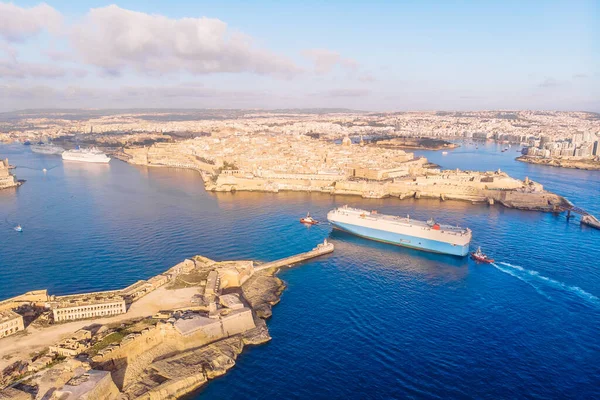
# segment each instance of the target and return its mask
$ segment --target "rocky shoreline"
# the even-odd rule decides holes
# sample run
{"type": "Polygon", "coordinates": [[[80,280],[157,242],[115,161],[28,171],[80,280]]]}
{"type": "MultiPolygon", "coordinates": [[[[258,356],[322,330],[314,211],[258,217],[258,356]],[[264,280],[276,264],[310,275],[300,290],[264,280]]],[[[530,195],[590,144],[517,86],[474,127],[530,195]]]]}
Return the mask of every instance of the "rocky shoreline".
{"type": "Polygon", "coordinates": [[[519,161],[532,164],[550,166],[562,168],[577,169],[593,171],[600,171],[600,161],[588,160],[576,160],[553,158],[547,158],[535,157],[525,155],[518,157],[515,159],[519,161]]]}
{"type": "MultiPolygon", "coordinates": [[[[272,307],[279,302],[286,284],[276,276],[278,262],[261,265],[248,261],[234,261],[216,262],[198,255],[177,265],[166,272],[177,274],[165,286],[133,303],[132,310],[145,299],[157,294],[160,307],[168,307],[162,299],[166,297],[178,297],[174,294],[182,290],[199,290],[190,302],[171,307],[169,312],[162,311],[143,318],[117,319],[118,323],[95,319],[82,329],[70,334],[72,338],[47,350],[34,354],[32,360],[18,359],[0,372],[0,398],[47,399],[62,399],[66,395],[85,391],[85,398],[162,400],[178,398],[199,389],[209,381],[224,374],[235,365],[236,359],[246,346],[260,345],[271,340],[265,320],[272,316],[272,307]],[[66,352],[83,345],[83,350],[63,358],[62,347],[66,352]],[[86,339],[74,344],[80,332],[88,332],[86,339]],[[90,378],[96,379],[93,385],[86,383],[90,378]]],[[[323,255],[326,246],[320,245],[307,255],[315,252],[323,255]]],[[[0,303],[19,301],[23,295],[0,303]]],[[[44,329],[35,331],[35,335],[44,335],[44,329]]],[[[10,346],[5,338],[1,343],[10,346]]],[[[25,348],[30,355],[31,348],[25,348]]]]}
{"type": "MultiPolygon", "coordinates": [[[[265,320],[272,315],[271,307],[280,301],[280,296],[285,287],[283,281],[273,275],[275,271],[262,271],[253,276],[242,287],[243,294],[255,313],[254,319],[256,327],[240,334],[216,341],[186,351],[171,353],[172,347],[166,346],[158,353],[152,352],[153,361],[149,361],[141,365],[135,366],[137,370],[142,366],[142,372],[131,382],[127,386],[125,393],[129,399],[150,400],[165,400],[184,396],[200,389],[211,380],[224,375],[229,370],[235,366],[235,362],[246,346],[251,346],[263,344],[271,340],[265,320]],[[162,382],[156,385],[157,380],[162,382]]],[[[135,363],[141,364],[138,358],[135,363]]],[[[131,368],[130,364],[125,368],[131,368]]]]}

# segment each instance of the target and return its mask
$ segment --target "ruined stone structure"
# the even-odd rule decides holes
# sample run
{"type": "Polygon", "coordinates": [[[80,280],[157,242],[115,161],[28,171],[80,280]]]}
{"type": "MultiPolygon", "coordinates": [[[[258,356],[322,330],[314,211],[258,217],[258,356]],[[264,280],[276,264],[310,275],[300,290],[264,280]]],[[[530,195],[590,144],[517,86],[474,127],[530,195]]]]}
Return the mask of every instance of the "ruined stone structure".
{"type": "Polygon", "coordinates": [[[89,330],[81,329],[76,331],[72,336],[62,340],[62,341],[55,345],[49,347],[49,352],[57,354],[61,356],[74,356],[79,354],[89,348],[89,342],[92,338],[92,334],[89,330]]]}

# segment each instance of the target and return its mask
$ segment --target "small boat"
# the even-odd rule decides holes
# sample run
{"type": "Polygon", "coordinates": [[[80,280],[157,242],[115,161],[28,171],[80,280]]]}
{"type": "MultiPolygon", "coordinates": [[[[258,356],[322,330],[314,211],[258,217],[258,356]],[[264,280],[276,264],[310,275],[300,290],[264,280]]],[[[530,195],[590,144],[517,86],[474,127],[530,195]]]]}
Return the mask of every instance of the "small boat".
{"type": "Polygon", "coordinates": [[[449,153],[447,151],[443,151],[442,154],[442,155],[446,155],[449,153]]]}
{"type": "Polygon", "coordinates": [[[319,224],[318,223],[318,221],[311,217],[309,213],[307,213],[307,216],[303,218],[300,219],[300,222],[304,224],[313,225],[319,224]]]}
{"type": "Polygon", "coordinates": [[[19,225],[18,225],[13,228],[16,232],[22,232],[23,230],[21,226],[19,225]]]}
{"type": "Polygon", "coordinates": [[[478,262],[485,263],[493,263],[494,261],[495,260],[488,257],[482,252],[480,247],[478,247],[477,251],[471,253],[471,258],[476,261],[478,262]]]}

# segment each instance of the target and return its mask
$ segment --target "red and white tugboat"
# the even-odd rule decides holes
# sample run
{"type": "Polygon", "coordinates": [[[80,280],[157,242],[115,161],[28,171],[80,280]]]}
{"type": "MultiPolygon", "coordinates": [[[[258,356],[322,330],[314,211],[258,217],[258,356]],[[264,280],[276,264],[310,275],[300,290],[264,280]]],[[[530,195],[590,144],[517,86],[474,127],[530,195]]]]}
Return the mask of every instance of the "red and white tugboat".
{"type": "Polygon", "coordinates": [[[479,246],[476,252],[471,252],[471,258],[474,260],[478,262],[485,263],[493,263],[494,261],[495,260],[490,258],[482,252],[480,247],[479,246]]]}
{"type": "Polygon", "coordinates": [[[304,224],[310,225],[314,225],[318,224],[318,221],[311,217],[309,213],[307,213],[307,216],[303,218],[300,219],[300,222],[304,224]]]}

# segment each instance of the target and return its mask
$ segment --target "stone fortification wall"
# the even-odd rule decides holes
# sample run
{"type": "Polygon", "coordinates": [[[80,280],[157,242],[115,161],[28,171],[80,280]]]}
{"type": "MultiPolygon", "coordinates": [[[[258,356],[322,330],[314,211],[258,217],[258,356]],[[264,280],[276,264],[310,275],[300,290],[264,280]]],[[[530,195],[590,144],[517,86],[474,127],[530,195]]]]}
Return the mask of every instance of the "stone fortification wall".
{"type": "Polygon", "coordinates": [[[348,181],[336,183],[334,194],[359,195],[365,197],[380,197],[391,196],[400,198],[413,197],[422,198],[436,198],[444,200],[487,201],[497,201],[506,206],[515,208],[546,211],[552,211],[555,206],[563,205],[564,199],[556,194],[543,191],[542,186],[533,182],[528,182],[528,186],[524,186],[523,182],[510,178],[501,177],[495,182],[467,182],[460,184],[417,184],[413,181],[388,183],[364,182],[356,182],[348,181]]]}
{"type": "Polygon", "coordinates": [[[227,266],[226,263],[219,263],[219,267],[217,269],[220,281],[220,287],[223,289],[231,287],[239,287],[251,277],[254,272],[254,264],[251,260],[246,262],[237,262],[230,266],[227,266]]]}
{"type": "Polygon", "coordinates": [[[566,204],[565,200],[561,197],[552,193],[544,192],[528,193],[511,191],[495,193],[495,195],[489,191],[489,197],[492,198],[500,202],[507,207],[513,208],[549,211],[566,204]]]}
{"type": "Polygon", "coordinates": [[[129,157],[128,162],[132,164],[154,166],[161,166],[181,168],[187,168],[205,172],[214,173],[216,166],[202,161],[202,158],[188,151],[177,143],[158,143],[149,147],[124,149],[124,153],[129,157]]]}
{"type": "Polygon", "coordinates": [[[48,301],[49,299],[47,292],[47,290],[42,290],[31,291],[5,300],[0,302],[0,311],[16,308],[20,306],[20,305],[32,303],[42,305],[48,301]]]}
{"type": "Polygon", "coordinates": [[[19,183],[14,176],[10,173],[8,159],[0,161],[0,189],[15,187],[19,185],[19,183]]]}
{"type": "Polygon", "coordinates": [[[288,179],[281,179],[249,178],[231,175],[224,175],[222,174],[218,176],[216,183],[207,183],[206,190],[221,191],[236,191],[234,190],[248,191],[277,192],[281,190],[294,191],[307,191],[330,192],[332,187],[336,182],[332,180],[288,179]]]}

